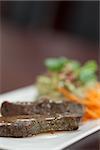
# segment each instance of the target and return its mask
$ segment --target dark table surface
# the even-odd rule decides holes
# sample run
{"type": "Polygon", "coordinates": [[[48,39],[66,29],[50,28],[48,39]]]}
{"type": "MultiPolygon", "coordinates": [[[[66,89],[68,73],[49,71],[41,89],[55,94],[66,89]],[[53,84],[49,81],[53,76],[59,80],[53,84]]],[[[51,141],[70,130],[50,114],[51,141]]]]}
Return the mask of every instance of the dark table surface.
{"type": "Polygon", "coordinates": [[[96,132],[86,137],[79,141],[64,149],[62,150],[100,150],[100,131],[96,132]]]}
{"type": "MultiPolygon", "coordinates": [[[[70,35],[67,35],[63,33],[57,33],[53,31],[35,31],[31,29],[25,29],[23,30],[12,26],[6,25],[3,24],[0,28],[1,37],[0,58],[0,71],[1,69],[0,76],[0,93],[6,92],[14,89],[28,85],[34,83],[36,76],[41,73],[44,72],[45,69],[42,64],[43,64],[43,60],[47,57],[58,56],[65,56],[71,58],[77,59],[82,62],[89,59],[94,59],[99,62],[99,55],[98,57],[99,51],[98,46],[95,42],[81,39],[78,36],[77,38],[70,35]]],[[[99,150],[100,148],[99,146],[100,142],[99,136],[100,132],[97,132],[93,134],[65,149],[68,150],[99,150]]]]}

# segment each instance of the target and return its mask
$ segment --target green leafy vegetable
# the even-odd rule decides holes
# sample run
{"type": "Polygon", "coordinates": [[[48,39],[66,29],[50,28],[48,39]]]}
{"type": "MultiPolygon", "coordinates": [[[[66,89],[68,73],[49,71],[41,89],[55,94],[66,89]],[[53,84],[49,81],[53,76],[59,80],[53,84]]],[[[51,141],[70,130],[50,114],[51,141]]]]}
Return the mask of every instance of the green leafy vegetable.
{"type": "Polygon", "coordinates": [[[88,61],[88,62],[84,64],[84,66],[80,68],[80,77],[79,77],[81,81],[85,82],[89,82],[91,80],[96,80],[96,75],[95,74],[97,69],[97,65],[95,61],[91,60],[93,61],[88,61]]]}
{"type": "Polygon", "coordinates": [[[67,64],[66,67],[67,65],[66,69],[74,71],[75,70],[79,68],[80,67],[80,63],[77,61],[71,60],[70,59],[68,63],[67,61],[67,64]]]}
{"type": "Polygon", "coordinates": [[[59,57],[61,58],[50,58],[46,59],[44,63],[47,68],[47,74],[41,75],[37,78],[37,87],[40,95],[47,95],[55,97],[59,97],[62,96],[57,89],[59,88],[57,87],[63,87],[76,95],[83,98],[85,90],[89,88],[90,87],[95,85],[97,81],[97,77],[96,73],[97,69],[97,65],[96,61],[92,60],[86,62],[85,64],[81,65],[81,63],[75,60],[68,59],[63,57],[59,57]]]}
{"type": "Polygon", "coordinates": [[[45,60],[45,65],[49,70],[58,72],[61,71],[65,64],[66,64],[67,60],[68,59],[66,59],[62,57],[62,58],[57,59],[59,58],[50,58],[45,60]]]}

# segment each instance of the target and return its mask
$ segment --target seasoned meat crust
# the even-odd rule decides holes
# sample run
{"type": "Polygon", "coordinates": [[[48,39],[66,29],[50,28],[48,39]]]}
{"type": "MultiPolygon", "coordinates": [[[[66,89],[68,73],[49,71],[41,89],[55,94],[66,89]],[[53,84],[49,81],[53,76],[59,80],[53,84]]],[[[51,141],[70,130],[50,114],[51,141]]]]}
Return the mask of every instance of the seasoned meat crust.
{"type": "Polygon", "coordinates": [[[27,137],[38,134],[47,132],[62,131],[70,131],[78,129],[80,117],[79,116],[61,115],[57,114],[54,116],[50,116],[32,115],[21,116],[7,117],[0,117],[0,136],[9,137],[27,137]]]}
{"type": "Polygon", "coordinates": [[[25,115],[40,114],[44,115],[46,114],[65,113],[65,112],[69,114],[69,113],[74,114],[72,113],[77,114],[81,114],[82,116],[83,112],[83,108],[82,105],[74,103],[75,102],[65,101],[67,100],[57,101],[53,101],[49,99],[45,98],[40,99],[42,100],[38,100],[34,102],[20,102],[14,103],[8,102],[6,101],[2,103],[1,110],[1,114],[4,116],[8,116],[21,115],[25,115]]]}

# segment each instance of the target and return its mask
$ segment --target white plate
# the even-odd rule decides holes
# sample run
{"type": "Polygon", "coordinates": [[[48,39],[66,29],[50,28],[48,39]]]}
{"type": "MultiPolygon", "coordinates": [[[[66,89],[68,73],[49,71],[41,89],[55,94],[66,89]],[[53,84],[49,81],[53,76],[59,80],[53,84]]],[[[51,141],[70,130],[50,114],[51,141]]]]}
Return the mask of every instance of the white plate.
{"type": "MultiPolygon", "coordinates": [[[[60,150],[72,144],[89,135],[99,130],[100,130],[100,120],[95,120],[97,121],[91,121],[84,124],[80,126],[80,128],[76,131],[71,131],[58,133],[52,134],[42,134],[40,135],[27,138],[6,138],[0,137],[0,148],[4,148],[10,150],[34,150],[60,150]]],[[[23,88],[7,93],[3,94],[0,95],[0,105],[4,100],[8,100],[13,102],[18,101],[29,101],[34,100],[35,96],[37,95],[37,91],[36,91],[35,87],[31,86],[23,88]]]]}

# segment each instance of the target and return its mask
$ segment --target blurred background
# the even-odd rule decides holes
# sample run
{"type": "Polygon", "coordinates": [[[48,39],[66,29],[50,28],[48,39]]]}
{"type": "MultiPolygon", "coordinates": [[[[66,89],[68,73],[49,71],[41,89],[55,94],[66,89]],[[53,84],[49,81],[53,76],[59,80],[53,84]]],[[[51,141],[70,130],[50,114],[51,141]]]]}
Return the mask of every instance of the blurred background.
{"type": "Polygon", "coordinates": [[[95,59],[99,64],[99,1],[0,1],[0,16],[1,20],[0,27],[0,42],[1,46],[0,47],[0,93],[5,92],[24,86],[31,84],[34,84],[36,76],[41,73],[45,71],[43,64],[44,59],[47,57],[59,56],[63,56],[74,59],[77,59],[83,63],[85,61],[89,59],[95,59]]]}

